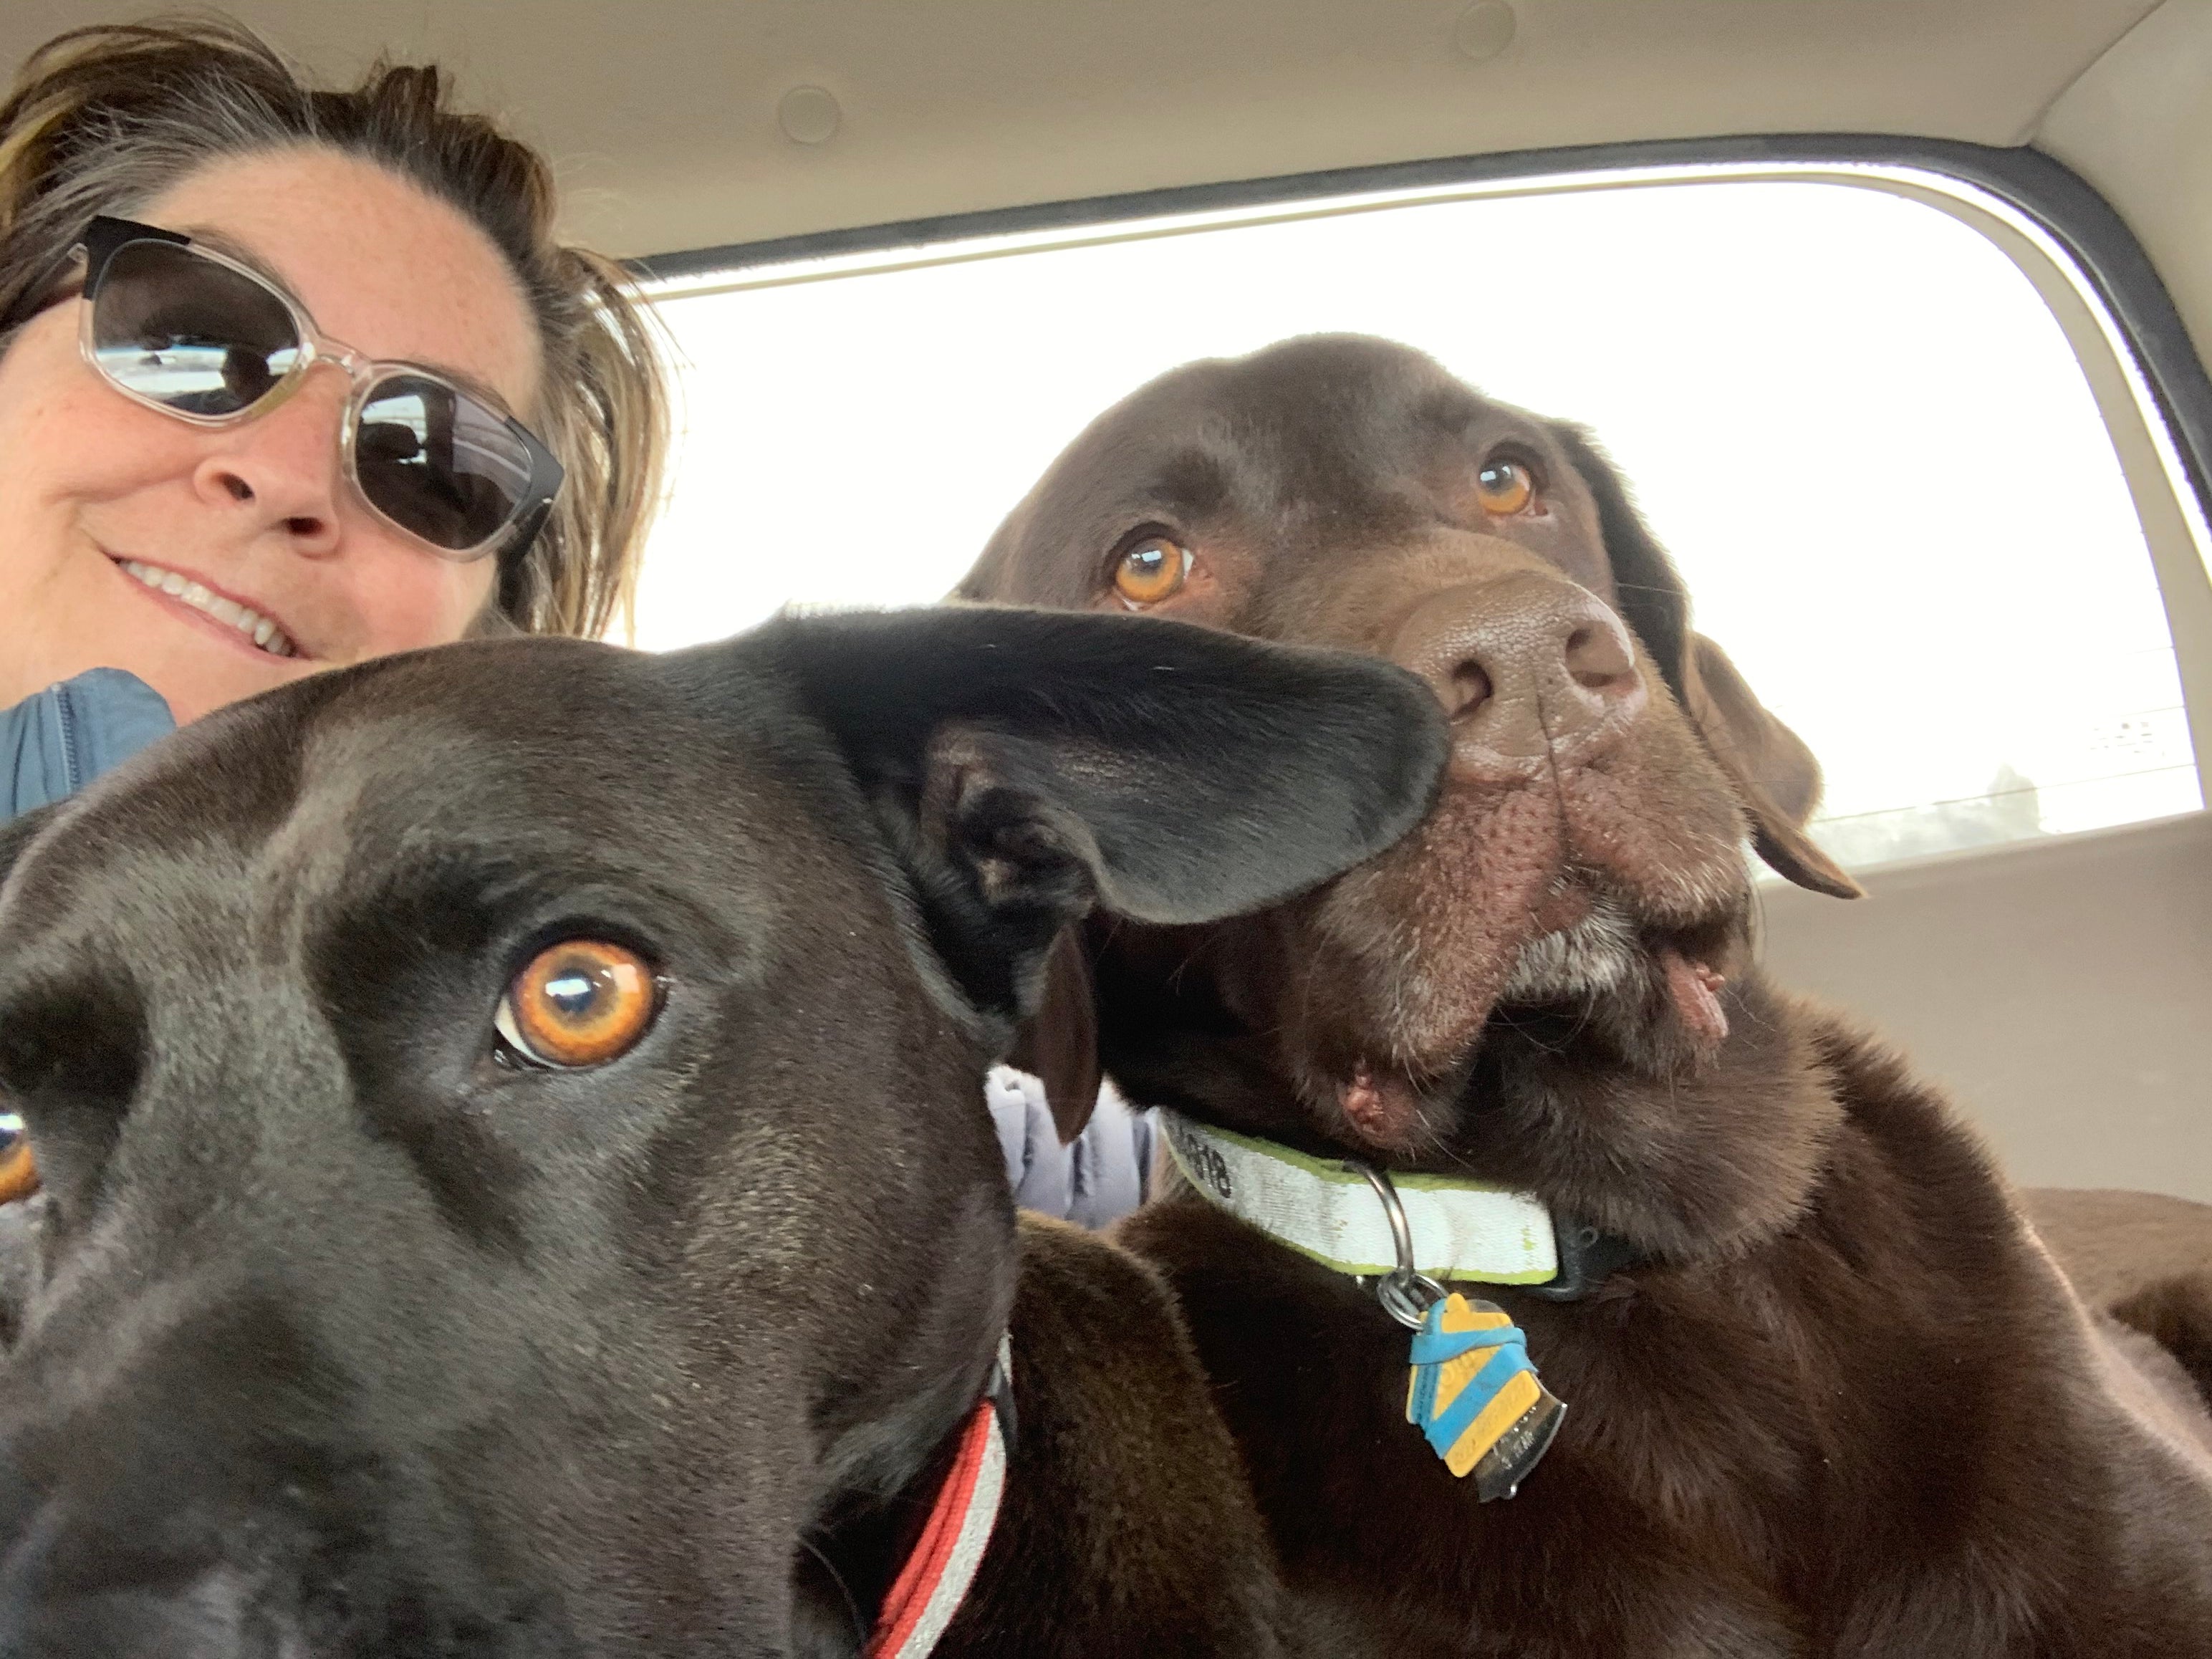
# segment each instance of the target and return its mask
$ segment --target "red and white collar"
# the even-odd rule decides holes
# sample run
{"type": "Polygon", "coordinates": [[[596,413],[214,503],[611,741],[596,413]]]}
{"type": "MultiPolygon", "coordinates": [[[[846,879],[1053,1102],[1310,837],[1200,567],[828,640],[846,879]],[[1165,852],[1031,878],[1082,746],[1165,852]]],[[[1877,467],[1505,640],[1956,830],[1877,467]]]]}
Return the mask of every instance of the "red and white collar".
{"type": "Polygon", "coordinates": [[[875,1629],[863,1651],[863,1659],[923,1659],[933,1651],[969,1589],[991,1539],[1003,1497],[1013,1432],[1011,1339],[1003,1335],[988,1389],[961,1431],[957,1450],[921,1534],[884,1601],[875,1629]]]}

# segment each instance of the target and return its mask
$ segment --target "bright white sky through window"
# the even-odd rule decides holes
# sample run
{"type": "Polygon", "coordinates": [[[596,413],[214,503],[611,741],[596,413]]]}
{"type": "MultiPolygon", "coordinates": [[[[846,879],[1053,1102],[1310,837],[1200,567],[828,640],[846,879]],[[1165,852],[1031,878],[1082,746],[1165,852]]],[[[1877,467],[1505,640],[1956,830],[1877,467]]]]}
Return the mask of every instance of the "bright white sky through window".
{"type": "Polygon", "coordinates": [[[1091,416],[1158,373],[1194,357],[1240,354],[1296,333],[1355,330],[1413,343],[1492,396],[1589,425],[1623,468],[1692,587],[1698,621],[1821,757],[1829,779],[1819,835],[1850,864],[2185,811],[2201,805],[2172,653],[2152,568],[2109,437],[2062,331],[2024,276],[1979,234],[1933,208],[1871,190],[1815,183],[1743,182],[1617,189],[1431,204],[842,275],[751,270],[730,291],[671,298],[665,312],[682,351],[685,423],[672,507],[648,550],[638,616],[638,644],[664,648],[730,634],[787,605],[925,604],[945,593],[1046,464],[1091,416]]]}

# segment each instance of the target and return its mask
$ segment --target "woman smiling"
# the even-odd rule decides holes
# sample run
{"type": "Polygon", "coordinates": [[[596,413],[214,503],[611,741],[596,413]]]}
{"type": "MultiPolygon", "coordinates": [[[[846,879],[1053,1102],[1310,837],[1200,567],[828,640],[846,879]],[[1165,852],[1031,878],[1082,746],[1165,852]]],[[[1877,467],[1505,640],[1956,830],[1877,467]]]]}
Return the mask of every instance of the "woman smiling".
{"type": "Polygon", "coordinates": [[[218,20],[72,32],[33,55],[0,116],[0,818],[66,792],[177,721],[319,670],[500,629],[593,635],[626,605],[658,482],[665,404],[643,309],[617,266],[555,240],[553,185],[544,159],[482,118],[447,109],[435,69],[380,66],[351,91],[313,89],[253,34],[218,20]]]}

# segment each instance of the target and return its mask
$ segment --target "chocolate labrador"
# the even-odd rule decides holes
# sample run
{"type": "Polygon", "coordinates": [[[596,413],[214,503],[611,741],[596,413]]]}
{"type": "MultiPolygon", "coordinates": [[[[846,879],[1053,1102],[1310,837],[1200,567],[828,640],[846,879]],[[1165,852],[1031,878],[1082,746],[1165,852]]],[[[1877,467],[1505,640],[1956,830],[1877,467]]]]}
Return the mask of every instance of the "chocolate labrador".
{"type": "Polygon", "coordinates": [[[1376,851],[1425,812],[1448,740],[1423,688],[1384,665],[1144,621],[980,611],[785,621],[738,641],[659,659],[578,641],[514,640],[413,655],[315,678],[196,724],[77,797],[0,830],[0,1095],[25,1138],[0,1163],[6,1352],[0,1377],[0,1652],[39,1659],[331,1659],[733,1655],[1275,1655],[1276,1580],[1266,1536],[1170,1299],[1151,1268],[1071,1227],[1016,1221],[981,1086],[984,1068],[1035,1001],[1046,946],[1093,904],[1152,923],[1185,924],[1280,900],[1376,851]]]}
{"type": "Polygon", "coordinates": [[[1939,1095],[1848,1020],[1792,999],[1759,976],[1745,842],[1790,881],[1844,897],[1856,890],[1802,830],[1820,782],[1813,758],[1690,622],[1683,586],[1586,432],[1486,399],[1418,352],[1373,338],[1318,336],[1166,374],[1093,422],[1013,511],[962,587],[967,597],[1182,617],[1229,632],[1369,652],[1424,679],[1454,733],[1445,787],[1416,832],[1356,872],[1257,915],[1209,924],[1100,923],[1060,965],[1096,975],[1096,1056],[1081,1019],[1034,1032],[1034,1064],[1078,1099],[1098,1057],[1132,1098],[1163,1105],[1180,1179],[1121,1231],[1176,1286],[1310,1631],[1336,1653],[1407,1656],[2161,1656],[2212,1652],[2212,1425],[2168,1358],[2083,1307],[2040,1245],[1985,1149],[1939,1095]]]}

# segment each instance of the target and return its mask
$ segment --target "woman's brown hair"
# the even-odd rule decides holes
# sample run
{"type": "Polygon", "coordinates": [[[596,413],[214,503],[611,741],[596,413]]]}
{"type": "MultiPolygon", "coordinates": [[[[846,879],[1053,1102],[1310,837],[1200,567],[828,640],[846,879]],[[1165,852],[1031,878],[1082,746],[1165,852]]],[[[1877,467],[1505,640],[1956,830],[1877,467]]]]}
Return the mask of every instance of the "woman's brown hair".
{"type": "Polygon", "coordinates": [[[0,318],[10,317],[64,259],[95,214],[125,215],[202,166],[228,156],[316,144],[374,162],[463,212],[499,246],[527,295],[544,343],[542,405],[531,420],[567,471],[552,516],[522,556],[501,555],[498,610],[526,632],[596,635],[629,608],[641,539],[658,501],[668,408],[649,311],[619,264],[555,240],[556,187],[546,159],[483,117],[448,109],[439,70],[379,62],[356,88],[333,91],[312,86],[270,46],[242,25],[213,15],[66,32],[30,56],[0,110],[0,318]]]}

